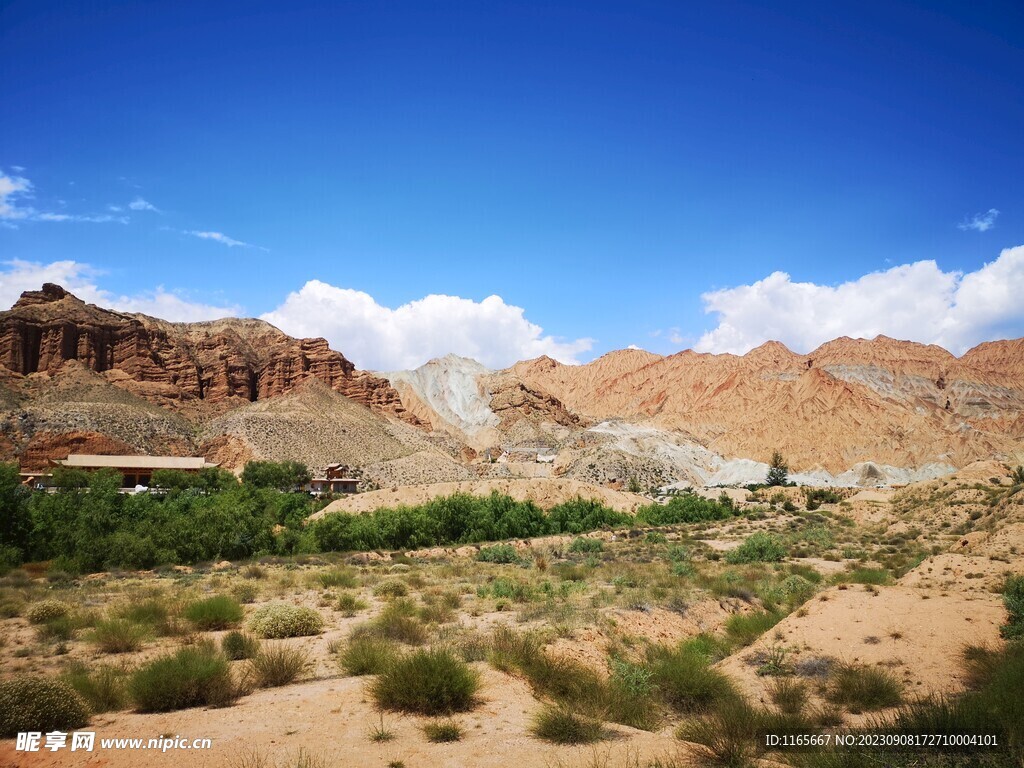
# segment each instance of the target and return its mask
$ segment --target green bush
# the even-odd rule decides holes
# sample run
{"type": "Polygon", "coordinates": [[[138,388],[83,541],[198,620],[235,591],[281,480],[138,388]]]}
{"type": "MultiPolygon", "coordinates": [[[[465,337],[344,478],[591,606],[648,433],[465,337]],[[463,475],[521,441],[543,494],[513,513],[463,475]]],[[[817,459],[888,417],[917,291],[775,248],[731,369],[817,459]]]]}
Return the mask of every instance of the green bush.
{"type": "Polygon", "coordinates": [[[259,651],[260,645],[257,639],[238,630],[234,630],[224,635],[221,641],[221,649],[227,659],[235,661],[253,658],[259,651]]]}
{"type": "Polygon", "coordinates": [[[856,714],[878,710],[896,706],[901,703],[903,687],[899,680],[887,671],[874,667],[851,664],[841,664],[836,666],[832,673],[826,689],[826,698],[830,703],[847,708],[852,713],[856,714]]]}
{"type": "Polygon", "coordinates": [[[698,495],[688,493],[672,496],[666,504],[653,504],[641,507],[636,511],[636,521],[642,524],[657,526],[723,520],[737,516],[739,513],[731,503],[727,504],[704,498],[698,495]]]}
{"type": "Polygon", "coordinates": [[[338,587],[347,588],[354,588],[359,585],[359,581],[356,575],[351,569],[343,568],[337,568],[330,570],[321,572],[317,574],[317,579],[321,585],[326,588],[338,587]]]}
{"type": "Polygon", "coordinates": [[[114,619],[101,620],[92,631],[90,638],[102,652],[112,654],[128,653],[140,650],[147,635],[147,629],[143,626],[124,619],[114,619]]]}
{"type": "Polygon", "coordinates": [[[517,551],[511,544],[498,544],[493,546],[481,547],[476,556],[477,561],[501,564],[517,564],[523,562],[517,551]]]}
{"type": "Polygon", "coordinates": [[[834,579],[838,583],[855,583],[869,585],[885,585],[891,582],[892,576],[888,570],[881,568],[876,569],[868,568],[857,568],[847,572],[838,574],[834,579]]]}
{"type": "Polygon", "coordinates": [[[595,553],[603,551],[604,547],[603,541],[597,538],[583,537],[576,537],[569,546],[569,552],[574,553],[595,553]]]}
{"type": "Polygon", "coordinates": [[[185,608],[184,615],[190,621],[199,629],[205,631],[211,631],[227,629],[237,626],[241,621],[244,615],[244,610],[238,601],[227,595],[218,595],[192,602],[185,608]]]}
{"type": "Polygon", "coordinates": [[[82,697],[94,715],[123,709],[127,705],[126,672],[123,668],[105,665],[92,670],[80,663],[76,663],[63,675],[63,679],[82,697]]]}
{"type": "Polygon", "coordinates": [[[147,663],[135,671],[129,683],[129,694],[139,712],[163,712],[201,706],[227,706],[236,700],[240,692],[231,675],[228,661],[208,645],[184,647],[171,654],[162,656],[147,663]]]}
{"type": "Polygon", "coordinates": [[[1017,640],[1024,639],[1024,575],[1015,575],[1008,578],[1003,588],[1003,600],[1008,613],[1007,623],[1001,627],[1001,633],[1004,638],[1017,640]]]}
{"type": "Polygon", "coordinates": [[[429,742],[436,743],[446,743],[460,741],[463,736],[463,729],[455,720],[446,720],[440,722],[428,723],[423,726],[423,731],[429,742]]]}
{"type": "Polygon", "coordinates": [[[731,564],[762,562],[779,562],[787,556],[787,550],[781,539],[774,535],[761,532],[757,532],[748,537],[739,547],[726,553],[725,560],[731,564]]]}
{"type": "Polygon", "coordinates": [[[600,720],[579,715],[564,707],[544,706],[534,717],[531,729],[532,733],[539,738],[556,744],[571,745],[593,743],[605,737],[605,732],[600,720]]]}
{"type": "Polygon", "coordinates": [[[475,695],[479,685],[478,675],[465,663],[445,649],[418,650],[395,660],[380,673],[370,686],[370,691],[378,707],[382,709],[426,715],[448,714],[470,710],[476,705],[475,695]]]}
{"type": "Polygon", "coordinates": [[[738,696],[729,678],[711,667],[708,657],[693,647],[684,645],[672,650],[659,646],[653,646],[647,651],[652,683],[656,686],[664,702],[675,711],[686,714],[711,711],[724,700],[738,696]]]}
{"type": "Polygon", "coordinates": [[[339,666],[346,675],[353,676],[374,675],[379,674],[391,665],[398,657],[400,652],[396,644],[387,638],[368,635],[352,637],[344,648],[339,651],[337,658],[339,666]]]}
{"type": "Polygon", "coordinates": [[[368,606],[367,602],[350,592],[343,592],[339,594],[336,606],[337,610],[347,617],[353,616],[360,611],[365,610],[368,606]]]}
{"type": "Polygon", "coordinates": [[[31,675],[20,675],[0,682],[0,737],[6,738],[15,736],[18,732],[30,732],[69,731],[87,724],[89,720],[89,710],[84,700],[70,685],[58,679],[31,675]]]}
{"type": "Polygon", "coordinates": [[[25,615],[29,622],[33,624],[44,624],[57,619],[66,617],[70,615],[71,607],[62,601],[53,599],[44,599],[44,600],[31,604],[25,613],[25,615]]]}
{"type": "Polygon", "coordinates": [[[750,613],[733,615],[726,621],[725,628],[728,638],[735,644],[742,647],[749,645],[779,622],[785,616],[781,613],[772,611],[757,611],[750,613]]]}
{"type": "Polygon", "coordinates": [[[249,623],[249,628],[257,637],[276,639],[291,637],[317,635],[323,630],[323,620],[318,612],[308,607],[279,603],[265,606],[254,612],[249,623]]]}
{"type": "Polygon", "coordinates": [[[408,587],[406,583],[398,580],[385,580],[376,586],[373,590],[374,595],[383,599],[392,599],[400,597],[404,597],[408,595],[408,587]]]}
{"type": "Polygon", "coordinates": [[[252,667],[255,677],[256,686],[265,688],[283,686],[293,682],[301,676],[310,666],[310,661],[307,653],[300,649],[289,647],[285,645],[276,645],[262,648],[252,659],[252,667]]]}
{"type": "Polygon", "coordinates": [[[423,645],[428,637],[427,630],[417,616],[418,610],[414,602],[403,597],[390,602],[373,620],[356,628],[353,636],[374,636],[411,645],[423,645]]]}

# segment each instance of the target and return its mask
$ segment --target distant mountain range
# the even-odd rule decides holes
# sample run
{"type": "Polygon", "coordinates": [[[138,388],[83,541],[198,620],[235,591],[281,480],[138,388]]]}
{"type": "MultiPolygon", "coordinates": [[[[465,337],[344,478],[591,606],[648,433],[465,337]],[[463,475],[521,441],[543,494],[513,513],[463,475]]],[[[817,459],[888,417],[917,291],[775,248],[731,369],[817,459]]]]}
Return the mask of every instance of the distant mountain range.
{"type": "Polygon", "coordinates": [[[772,341],[742,356],[681,353],[665,357],[637,350],[614,351],[588,364],[569,367],[543,356],[494,372],[473,361],[449,355],[414,370],[377,374],[360,371],[323,339],[294,339],[264,321],[243,318],[183,324],[103,309],[86,303],[52,284],[25,294],[9,311],[0,313],[0,457],[36,469],[70,452],[202,454],[233,469],[252,458],[297,459],[316,467],[338,460],[360,468],[367,480],[380,486],[493,477],[563,475],[600,484],[678,485],[747,482],[763,478],[765,460],[778,448],[800,479],[813,483],[886,484],[939,475],[981,458],[1018,462],[1024,455],[1024,339],[983,343],[958,358],[940,347],[878,337],[872,340],[837,339],[804,356],[772,341]]]}

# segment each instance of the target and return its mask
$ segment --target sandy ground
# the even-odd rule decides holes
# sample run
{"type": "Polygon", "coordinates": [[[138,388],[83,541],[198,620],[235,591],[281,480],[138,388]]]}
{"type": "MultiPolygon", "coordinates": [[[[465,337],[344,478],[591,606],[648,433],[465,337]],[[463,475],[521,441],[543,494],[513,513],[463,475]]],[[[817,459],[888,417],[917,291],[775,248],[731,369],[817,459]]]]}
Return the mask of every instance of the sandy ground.
{"type": "Polygon", "coordinates": [[[156,737],[164,733],[213,740],[212,750],[159,752],[98,750],[89,755],[63,750],[53,753],[15,753],[10,739],[0,743],[0,766],[124,766],[128,768],[193,768],[243,765],[242,759],[253,752],[292,762],[301,749],[324,758],[326,765],[359,768],[379,768],[399,760],[409,767],[428,765],[440,768],[516,766],[520,768],[545,768],[584,765],[594,753],[611,756],[613,765],[634,754],[649,760],[659,756],[684,756],[686,747],[674,738],[670,728],[655,734],[620,726],[609,726],[613,737],[595,747],[558,747],[527,735],[532,715],[540,708],[526,683],[477,664],[482,677],[481,704],[473,712],[457,716],[466,733],[462,741],[449,744],[430,744],[419,729],[430,719],[384,714],[382,724],[397,735],[393,741],[381,744],[370,741],[367,734],[382,721],[365,696],[363,678],[336,678],[256,692],[230,708],[180,711],[161,715],[119,714],[95,717],[90,727],[98,737],[156,737]]]}
{"type": "Polygon", "coordinates": [[[766,687],[773,678],[757,676],[757,655],[775,647],[785,647],[790,663],[810,658],[826,657],[843,662],[886,666],[903,681],[908,694],[947,693],[962,689],[959,658],[966,645],[995,645],[999,638],[999,626],[1006,618],[999,595],[980,592],[950,592],[901,586],[867,588],[863,585],[850,585],[845,589],[834,587],[819,594],[805,605],[806,614],[793,613],[749,647],[720,662],[718,667],[739,683],[754,700],[769,701],[766,687]]]}
{"type": "Polygon", "coordinates": [[[641,505],[649,504],[650,500],[638,495],[568,479],[508,479],[437,483],[406,486],[364,493],[337,500],[310,518],[316,519],[332,512],[360,512],[371,511],[383,506],[410,505],[422,504],[434,498],[459,493],[468,493],[476,495],[487,495],[494,491],[505,494],[522,501],[530,500],[545,508],[579,497],[597,500],[620,512],[631,512],[641,505]]]}

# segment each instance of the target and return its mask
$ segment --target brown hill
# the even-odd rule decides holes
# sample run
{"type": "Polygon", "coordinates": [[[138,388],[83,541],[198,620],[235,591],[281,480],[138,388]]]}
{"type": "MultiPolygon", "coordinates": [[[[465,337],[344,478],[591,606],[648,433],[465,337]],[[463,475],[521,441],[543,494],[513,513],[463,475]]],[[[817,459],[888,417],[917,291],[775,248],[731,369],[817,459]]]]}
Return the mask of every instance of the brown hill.
{"type": "Polygon", "coordinates": [[[774,449],[782,450],[795,468],[840,471],[865,460],[905,467],[938,461],[959,466],[981,458],[1020,456],[1024,406],[1024,344],[1021,340],[986,343],[958,359],[939,347],[879,337],[873,340],[835,339],[808,355],[799,355],[772,341],[742,356],[702,354],[688,350],[665,358],[633,351],[614,352],[583,366],[566,366],[546,358],[519,363],[509,370],[531,386],[551,392],[572,410],[595,419],[626,418],[690,434],[703,445],[727,457],[747,457],[765,461],[774,449]]]}

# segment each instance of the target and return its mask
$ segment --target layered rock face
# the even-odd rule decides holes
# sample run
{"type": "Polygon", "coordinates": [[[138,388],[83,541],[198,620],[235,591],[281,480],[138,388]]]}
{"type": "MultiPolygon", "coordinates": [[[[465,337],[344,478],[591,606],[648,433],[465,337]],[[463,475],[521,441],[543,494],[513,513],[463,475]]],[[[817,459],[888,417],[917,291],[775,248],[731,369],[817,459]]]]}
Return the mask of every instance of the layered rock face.
{"type": "Polygon", "coordinates": [[[521,362],[508,371],[530,386],[551,393],[573,411],[593,419],[627,419],[689,434],[699,443],[725,456],[766,460],[774,449],[782,450],[794,468],[842,471],[859,462],[873,461],[899,466],[919,466],[933,461],[958,466],[991,456],[1014,460],[1021,454],[1024,420],[1024,340],[988,342],[957,358],[940,347],[879,337],[872,340],[837,339],[804,356],[772,341],[742,356],[701,354],[689,350],[667,357],[631,350],[613,352],[583,366],[565,366],[547,358],[521,362]]]}
{"type": "Polygon", "coordinates": [[[285,394],[305,380],[314,377],[340,393],[376,411],[414,423],[418,420],[404,410],[398,394],[386,380],[361,372],[340,353],[330,349],[326,339],[293,339],[264,321],[248,319],[228,319],[198,323],[171,323],[142,315],[119,313],[87,304],[58,286],[46,283],[41,291],[25,292],[11,310],[0,314],[0,364],[15,374],[57,373],[68,360],[75,360],[115,384],[151,402],[170,407],[212,410],[213,414],[235,406],[285,394]]]}

